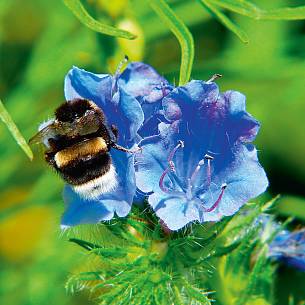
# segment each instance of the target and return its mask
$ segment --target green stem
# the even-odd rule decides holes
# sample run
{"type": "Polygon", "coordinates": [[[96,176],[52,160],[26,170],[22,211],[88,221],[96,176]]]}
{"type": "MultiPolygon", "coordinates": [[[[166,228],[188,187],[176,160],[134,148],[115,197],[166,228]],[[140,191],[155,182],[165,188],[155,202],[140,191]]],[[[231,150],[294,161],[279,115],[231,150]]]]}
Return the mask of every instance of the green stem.
{"type": "Polygon", "coordinates": [[[152,8],[163,21],[170,29],[179,41],[181,48],[181,60],[179,80],[179,85],[183,85],[189,81],[192,69],[193,62],[194,58],[194,43],[192,35],[189,30],[184,23],[174,12],[167,4],[164,0],[148,0],[152,8]]]}

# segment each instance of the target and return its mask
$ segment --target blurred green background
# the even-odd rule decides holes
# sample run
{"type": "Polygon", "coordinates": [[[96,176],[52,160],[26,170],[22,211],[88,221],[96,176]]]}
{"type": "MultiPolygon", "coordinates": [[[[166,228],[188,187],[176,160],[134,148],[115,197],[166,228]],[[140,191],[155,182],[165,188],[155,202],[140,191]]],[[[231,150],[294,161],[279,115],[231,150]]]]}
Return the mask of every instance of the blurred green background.
{"type": "MultiPolygon", "coordinates": [[[[40,122],[51,117],[55,107],[63,101],[63,80],[67,71],[74,65],[99,73],[113,73],[119,61],[127,54],[132,61],[143,61],[153,66],[171,82],[178,84],[180,57],[180,48],[176,39],[150,8],[145,1],[103,0],[88,0],[83,2],[90,14],[100,21],[126,29],[138,35],[137,40],[129,41],[99,34],[88,29],[79,22],[61,1],[27,0],[0,0],[0,98],[27,140],[35,133],[40,122]]],[[[281,219],[291,216],[295,217],[294,225],[303,226],[305,219],[305,21],[256,21],[230,13],[227,14],[248,33],[250,42],[246,45],[219,23],[196,1],[168,1],[174,10],[190,28],[195,40],[195,57],[192,79],[207,79],[216,72],[225,75],[218,82],[222,90],[233,89],[246,93],[248,110],[263,124],[256,142],[260,159],[270,179],[270,189],[260,200],[265,200],[277,194],[282,195],[274,212],[281,219]]],[[[28,305],[77,304],[90,304],[87,295],[78,294],[73,296],[67,294],[64,285],[69,274],[77,269],[82,259],[82,253],[76,246],[69,244],[59,230],[59,222],[63,207],[61,196],[62,182],[47,167],[39,157],[30,162],[2,123],[0,125],[0,304],[28,305]]],[[[290,268],[281,266],[276,275],[276,290],[277,304],[288,304],[289,295],[293,295],[297,303],[305,298],[305,275],[290,268]]],[[[265,8],[273,8],[291,5],[303,5],[304,1],[270,0],[260,0],[254,2],[265,8]]]]}

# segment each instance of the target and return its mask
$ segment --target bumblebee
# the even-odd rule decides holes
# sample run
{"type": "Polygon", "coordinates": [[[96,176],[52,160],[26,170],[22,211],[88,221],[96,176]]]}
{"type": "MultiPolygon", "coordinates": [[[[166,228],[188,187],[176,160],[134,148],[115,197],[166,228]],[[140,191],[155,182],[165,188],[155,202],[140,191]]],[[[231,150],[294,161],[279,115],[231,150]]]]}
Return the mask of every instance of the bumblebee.
{"type": "Polygon", "coordinates": [[[139,150],[130,150],[117,144],[118,134],[118,129],[115,125],[108,126],[105,115],[101,108],[91,101],[84,99],[76,99],[62,103],[55,111],[55,118],[41,124],[38,133],[29,140],[30,144],[37,144],[42,143],[45,149],[44,156],[47,163],[52,166],[65,181],[72,186],[75,192],[85,199],[95,199],[104,193],[113,191],[118,184],[116,171],[111,159],[109,151],[113,148],[128,153],[134,153],[139,150]]]}

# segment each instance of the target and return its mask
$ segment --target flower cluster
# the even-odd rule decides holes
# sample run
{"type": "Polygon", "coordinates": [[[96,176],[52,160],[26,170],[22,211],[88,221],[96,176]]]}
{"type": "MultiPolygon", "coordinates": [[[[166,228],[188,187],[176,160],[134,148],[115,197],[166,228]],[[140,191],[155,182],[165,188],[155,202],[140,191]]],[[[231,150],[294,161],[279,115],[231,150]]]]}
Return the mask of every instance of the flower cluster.
{"type": "Polygon", "coordinates": [[[259,129],[259,123],[245,110],[245,96],[236,91],[220,92],[214,78],[208,81],[193,80],[183,86],[174,87],[151,67],[142,63],[132,63],[120,74],[111,75],[91,73],[75,67],[68,72],[65,81],[65,96],[68,101],[74,98],[85,98],[93,101],[102,109],[106,116],[109,124],[115,124],[119,131],[119,144],[130,148],[137,145],[141,147],[141,152],[134,155],[114,150],[110,152],[119,180],[118,186],[114,191],[104,194],[96,200],[84,200],[77,195],[69,185],[65,186],[64,199],[67,207],[62,219],[62,226],[71,226],[83,223],[95,223],[113,218],[115,213],[120,217],[127,216],[134,201],[139,200],[139,193],[143,195],[162,222],[170,230],[177,230],[192,222],[218,221],[224,216],[233,215],[249,200],[264,192],[268,184],[265,172],[259,163],[256,149],[251,143],[255,138],[259,129]]]}

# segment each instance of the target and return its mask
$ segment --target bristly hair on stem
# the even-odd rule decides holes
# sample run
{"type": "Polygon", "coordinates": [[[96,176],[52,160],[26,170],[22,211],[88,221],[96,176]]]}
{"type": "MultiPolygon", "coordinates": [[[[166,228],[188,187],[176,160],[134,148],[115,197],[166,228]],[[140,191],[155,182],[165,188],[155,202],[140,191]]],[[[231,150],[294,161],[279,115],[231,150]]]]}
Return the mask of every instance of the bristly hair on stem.
{"type": "Polygon", "coordinates": [[[271,239],[274,229],[264,233],[265,237],[263,243],[260,237],[263,228],[259,218],[270,217],[262,213],[275,202],[271,201],[255,207],[247,204],[236,216],[224,218],[222,222],[202,225],[194,224],[179,232],[164,233],[157,217],[148,209],[134,207],[130,216],[119,222],[113,220],[108,224],[99,224],[105,229],[99,230],[100,235],[87,241],[76,238],[70,238],[70,242],[80,245],[88,254],[87,259],[90,264],[84,264],[81,271],[71,277],[67,283],[67,288],[71,293],[85,289],[92,292],[99,304],[110,304],[113,300],[121,304],[145,304],[151,305],[158,304],[202,304],[211,305],[213,300],[228,301],[232,304],[238,302],[236,295],[242,300],[254,300],[259,297],[266,304],[272,304],[272,279],[275,267],[268,258],[268,247],[266,243],[269,235],[271,239]],[[115,243],[101,235],[109,233],[115,237],[115,243]]]}

